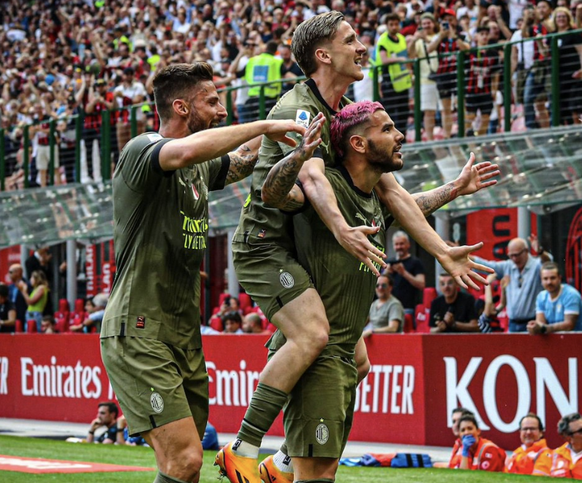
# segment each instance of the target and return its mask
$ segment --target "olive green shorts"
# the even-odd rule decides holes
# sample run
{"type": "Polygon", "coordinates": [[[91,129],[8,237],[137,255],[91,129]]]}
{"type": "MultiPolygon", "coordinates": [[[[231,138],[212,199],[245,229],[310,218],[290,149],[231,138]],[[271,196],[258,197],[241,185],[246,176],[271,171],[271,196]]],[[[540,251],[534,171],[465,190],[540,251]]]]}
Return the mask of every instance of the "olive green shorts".
{"type": "Polygon", "coordinates": [[[352,425],[356,398],[357,376],[356,365],[354,359],[333,355],[320,356],[302,376],[292,391],[284,411],[284,422],[286,442],[289,457],[313,457],[340,458],[347,442],[352,425]]]}
{"type": "Polygon", "coordinates": [[[208,417],[209,404],[208,399],[208,377],[202,350],[189,350],[177,348],[155,339],[116,336],[101,339],[101,349],[102,357],[109,379],[128,424],[131,435],[141,433],[187,417],[193,417],[201,440],[204,434],[208,417]]]}
{"type": "Polygon", "coordinates": [[[273,317],[282,307],[301,295],[308,289],[314,287],[309,275],[293,256],[286,250],[273,245],[259,245],[253,246],[239,242],[232,242],[234,268],[239,282],[246,292],[260,307],[267,318],[271,321],[273,317]]]}

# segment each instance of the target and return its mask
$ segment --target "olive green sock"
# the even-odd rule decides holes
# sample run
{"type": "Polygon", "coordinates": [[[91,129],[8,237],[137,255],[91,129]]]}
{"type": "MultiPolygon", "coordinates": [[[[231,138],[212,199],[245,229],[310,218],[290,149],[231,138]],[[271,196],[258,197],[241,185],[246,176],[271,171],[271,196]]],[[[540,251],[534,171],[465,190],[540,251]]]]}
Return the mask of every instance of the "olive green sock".
{"type": "Polygon", "coordinates": [[[159,471],[153,483],[188,483],[184,481],[176,478],[174,478],[159,471]]]}
{"type": "Polygon", "coordinates": [[[248,408],[242,422],[237,438],[242,440],[255,446],[260,447],[264,436],[278,416],[287,401],[288,395],[280,390],[261,383],[259,383],[253,395],[248,408]]]}

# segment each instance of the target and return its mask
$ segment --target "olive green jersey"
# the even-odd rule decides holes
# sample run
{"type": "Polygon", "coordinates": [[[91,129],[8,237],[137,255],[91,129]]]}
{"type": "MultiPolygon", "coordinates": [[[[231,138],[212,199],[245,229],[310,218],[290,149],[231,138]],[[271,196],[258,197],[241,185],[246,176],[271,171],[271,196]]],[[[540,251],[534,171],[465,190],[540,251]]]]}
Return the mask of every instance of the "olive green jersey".
{"type": "MultiPolygon", "coordinates": [[[[331,353],[344,355],[353,353],[356,344],[362,333],[374,295],[376,277],[365,264],[357,260],[342,247],[318,216],[313,207],[309,207],[302,213],[294,217],[295,239],[299,261],[311,276],[315,287],[323,302],[330,325],[329,342],[323,354],[331,353]]],[[[338,205],[347,223],[352,227],[364,225],[382,228],[370,240],[380,251],[385,251],[386,226],[390,221],[388,212],[380,202],[375,192],[368,194],[355,187],[347,170],[341,165],[336,169],[326,168],[326,176],[330,182],[338,201],[338,205]]],[[[277,349],[284,340],[281,333],[277,332],[269,344],[270,349],[277,349]]]]}
{"type": "Polygon", "coordinates": [[[155,133],[145,133],[131,140],[123,150],[113,178],[114,231],[115,255],[117,270],[111,294],[103,320],[101,338],[123,335],[156,339],[174,346],[187,349],[201,348],[200,325],[200,267],[207,243],[208,221],[208,190],[223,189],[230,162],[228,156],[174,171],[162,171],[159,162],[159,151],[168,140],[155,133]]]}
{"type": "MultiPolygon", "coordinates": [[[[292,252],[294,248],[291,217],[278,209],[267,207],[261,198],[261,188],[271,168],[294,148],[263,137],[262,143],[259,154],[259,160],[254,169],[252,177],[251,191],[243,207],[238,228],[233,238],[234,242],[243,242],[252,245],[262,244],[277,245],[292,252]]],[[[313,156],[322,158],[327,166],[333,166],[334,160],[330,139],[330,120],[336,112],[324,101],[313,79],[304,83],[295,85],[293,89],[284,95],[268,115],[269,119],[292,119],[306,128],[320,111],[325,114],[327,121],[323,126],[321,134],[322,142],[313,156]]],[[[299,134],[289,134],[299,142],[299,134]]],[[[350,102],[346,97],[341,104],[346,104],[350,102]]]]}

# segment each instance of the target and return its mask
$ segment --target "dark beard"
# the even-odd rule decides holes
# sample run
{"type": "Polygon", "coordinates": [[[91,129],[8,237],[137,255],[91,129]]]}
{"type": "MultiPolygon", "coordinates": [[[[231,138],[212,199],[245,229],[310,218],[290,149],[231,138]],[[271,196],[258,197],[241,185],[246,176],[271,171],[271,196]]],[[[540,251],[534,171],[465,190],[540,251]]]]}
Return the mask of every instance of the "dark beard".
{"type": "Polygon", "coordinates": [[[402,163],[395,163],[393,159],[393,153],[390,154],[380,151],[372,140],[368,140],[369,150],[367,156],[367,160],[370,165],[379,171],[383,173],[391,172],[399,170],[402,168],[402,163]]]}
{"type": "Polygon", "coordinates": [[[198,114],[195,110],[192,110],[189,116],[187,125],[189,130],[191,134],[202,131],[209,128],[208,126],[198,114]]]}

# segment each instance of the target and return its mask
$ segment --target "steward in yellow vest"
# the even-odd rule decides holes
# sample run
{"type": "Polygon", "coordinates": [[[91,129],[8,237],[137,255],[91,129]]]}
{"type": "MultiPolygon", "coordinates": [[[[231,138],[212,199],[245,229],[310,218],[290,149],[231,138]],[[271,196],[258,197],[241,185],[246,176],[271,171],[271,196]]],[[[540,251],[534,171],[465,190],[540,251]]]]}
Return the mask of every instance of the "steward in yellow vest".
{"type": "Polygon", "coordinates": [[[387,31],[379,37],[376,47],[376,64],[381,66],[381,102],[393,120],[397,129],[405,134],[410,113],[409,102],[409,92],[412,85],[412,78],[406,63],[400,63],[409,59],[407,42],[404,36],[399,33],[400,27],[400,19],[397,14],[389,14],[386,18],[387,31]]]}

